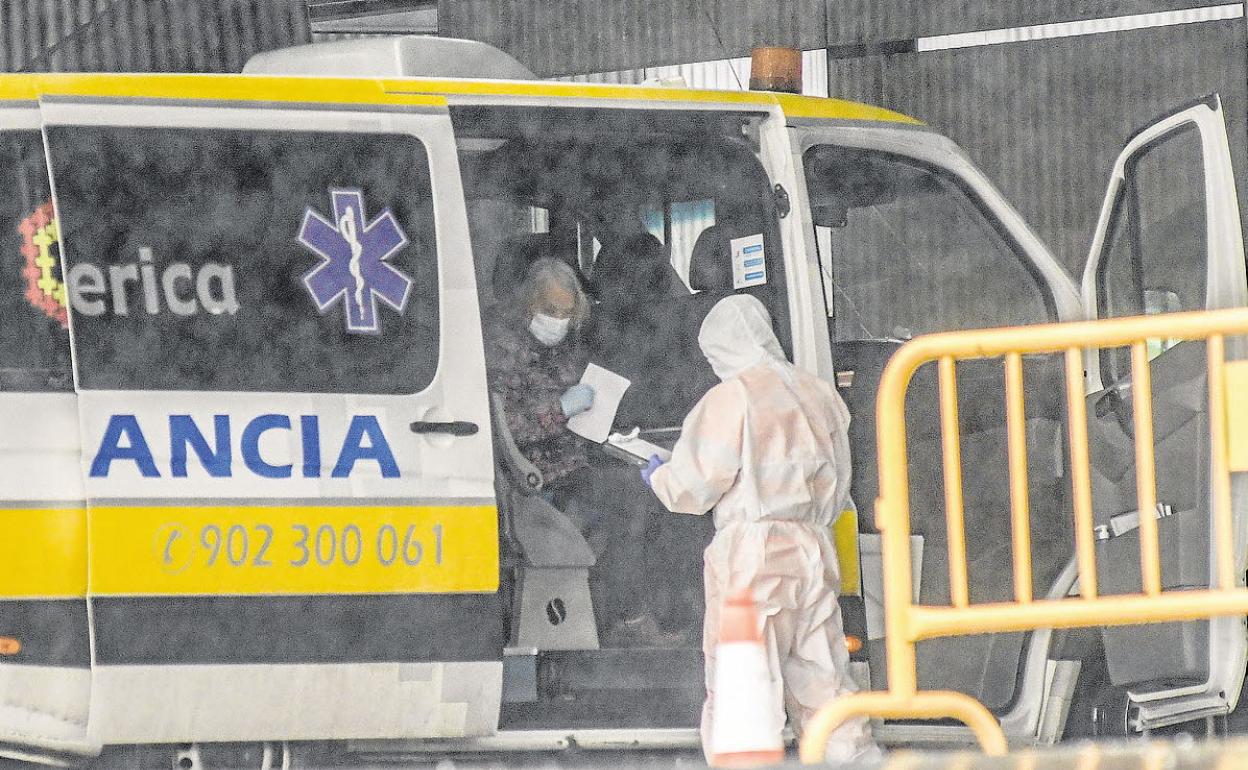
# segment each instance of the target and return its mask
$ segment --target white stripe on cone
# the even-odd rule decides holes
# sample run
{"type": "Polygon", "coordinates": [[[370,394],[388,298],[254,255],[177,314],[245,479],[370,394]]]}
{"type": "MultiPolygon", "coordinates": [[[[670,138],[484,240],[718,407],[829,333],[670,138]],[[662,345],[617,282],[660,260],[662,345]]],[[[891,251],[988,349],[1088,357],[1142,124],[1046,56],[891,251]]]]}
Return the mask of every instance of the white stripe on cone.
{"type": "Polygon", "coordinates": [[[774,695],[768,670],[765,649],[761,641],[722,642],[716,650],[715,687],[711,729],[712,765],[722,755],[759,752],[777,752],[779,757],[783,757],[782,725],[776,723],[780,710],[779,704],[773,703],[774,695]]]}

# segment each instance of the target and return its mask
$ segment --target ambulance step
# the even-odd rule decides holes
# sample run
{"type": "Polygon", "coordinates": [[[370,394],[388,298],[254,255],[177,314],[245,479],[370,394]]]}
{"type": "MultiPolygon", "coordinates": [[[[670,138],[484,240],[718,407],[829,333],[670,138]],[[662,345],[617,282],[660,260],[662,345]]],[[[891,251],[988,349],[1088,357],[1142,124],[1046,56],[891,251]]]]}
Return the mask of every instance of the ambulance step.
{"type": "Polygon", "coordinates": [[[604,649],[589,651],[546,652],[539,654],[538,674],[540,686],[554,691],[611,689],[632,690],[701,688],[705,677],[701,650],[693,648],[661,649],[639,648],[635,649],[604,649]]]}
{"type": "MultiPolygon", "coordinates": [[[[700,746],[699,731],[695,728],[677,728],[673,729],[501,730],[492,736],[452,739],[355,740],[348,742],[348,750],[359,759],[392,763],[407,760],[423,764],[428,761],[427,755],[457,752],[479,753],[486,752],[560,751],[572,749],[609,751],[630,750],[698,750],[700,746]]],[[[502,763],[515,757],[501,757],[502,763]]],[[[491,764],[498,767],[500,761],[491,764]]]]}
{"type": "Polygon", "coordinates": [[[599,728],[680,728],[697,726],[704,693],[702,655],[693,647],[672,649],[635,648],[580,651],[544,651],[509,649],[505,657],[504,690],[500,729],[531,730],[599,728]]]}
{"type": "Polygon", "coordinates": [[[541,700],[530,703],[503,703],[500,715],[499,730],[509,730],[652,729],[695,728],[699,723],[703,696],[701,687],[697,689],[629,690],[620,689],[576,691],[551,700],[541,700]]]}

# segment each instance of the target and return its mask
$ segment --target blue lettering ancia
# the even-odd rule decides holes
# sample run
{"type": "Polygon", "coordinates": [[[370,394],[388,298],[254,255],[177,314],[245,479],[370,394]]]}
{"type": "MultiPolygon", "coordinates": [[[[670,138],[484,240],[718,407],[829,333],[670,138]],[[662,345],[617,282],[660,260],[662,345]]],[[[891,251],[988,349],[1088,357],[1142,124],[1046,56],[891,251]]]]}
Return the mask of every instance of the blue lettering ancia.
{"type": "Polygon", "coordinates": [[[159,473],[154,462],[152,454],[135,415],[131,414],[111,415],[100,445],[88,474],[92,477],[107,477],[111,471],[112,463],[117,460],[128,460],[134,462],[143,477],[159,477],[159,473]],[[126,446],[122,446],[123,436],[126,440],[126,446]]]}
{"type": "Polygon", "coordinates": [[[215,447],[209,447],[208,442],[190,415],[181,414],[169,416],[170,446],[170,470],[173,477],[187,478],[188,447],[194,450],[200,464],[211,477],[229,477],[231,472],[230,417],[219,413],[213,417],[215,447]]]}
{"type": "MultiPolygon", "coordinates": [[[[324,474],[322,460],[322,434],[319,416],[300,414],[297,418],[287,415],[270,413],[256,416],[245,424],[239,437],[238,452],[248,472],[260,478],[287,479],[293,477],[297,466],[304,478],[321,478],[324,474]],[[262,457],[260,446],[264,435],[272,431],[290,432],[297,430],[302,458],[293,463],[276,463],[262,457]]],[[[213,414],[211,435],[189,414],[176,414],[167,416],[169,432],[169,467],[166,476],[184,479],[191,475],[191,465],[197,465],[213,478],[233,477],[233,448],[231,415],[213,414]]],[[[382,478],[397,478],[401,475],[393,450],[377,417],[372,415],[353,415],[348,425],[330,477],[346,479],[374,461],[382,478]]],[[[133,414],[111,415],[88,473],[93,478],[109,477],[117,462],[132,462],[144,478],[158,478],[162,476],[138,418],[133,414]]]]}

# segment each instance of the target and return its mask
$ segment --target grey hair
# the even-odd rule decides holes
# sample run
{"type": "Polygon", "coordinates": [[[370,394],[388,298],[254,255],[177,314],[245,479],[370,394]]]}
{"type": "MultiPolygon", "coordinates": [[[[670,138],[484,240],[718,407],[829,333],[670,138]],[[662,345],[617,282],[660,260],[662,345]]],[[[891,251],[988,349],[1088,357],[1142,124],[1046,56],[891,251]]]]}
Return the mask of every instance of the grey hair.
{"type": "Polygon", "coordinates": [[[546,287],[553,285],[565,290],[574,297],[574,308],[571,322],[574,327],[579,327],[588,319],[590,311],[590,301],[575,270],[569,264],[557,259],[545,257],[537,260],[531,264],[519,289],[519,296],[527,313],[532,312],[537,308],[546,287]]]}

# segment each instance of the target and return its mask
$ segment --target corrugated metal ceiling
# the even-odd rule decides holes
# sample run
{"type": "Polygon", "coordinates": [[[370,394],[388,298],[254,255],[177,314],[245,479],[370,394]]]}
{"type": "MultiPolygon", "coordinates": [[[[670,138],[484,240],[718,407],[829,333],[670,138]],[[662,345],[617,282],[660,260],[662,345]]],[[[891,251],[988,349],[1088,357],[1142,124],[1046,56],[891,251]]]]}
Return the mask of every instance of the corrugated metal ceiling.
{"type": "Polygon", "coordinates": [[[440,34],[481,40],[507,51],[542,76],[611,72],[666,65],[737,58],[759,45],[784,45],[805,49],[832,48],[834,56],[861,55],[907,47],[919,37],[1200,7],[1217,3],[1206,0],[996,0],[975,3],[963,0],[507,0],[438,0],[440,34]]]}
{"type": "Polygon", "coordinates": [[[0,71],[132,71],[231,72],[241,70],[243,64],[253,53],[310,41],[306,7],[301,0],[37,0],[0,0],[0,71]]]}
{"type": "Polygon", "coordinates": [[[747,53],[755,45],[784,45],[808,49],[823,48],[825,0],[549,0],[440,0],[439,22],[442,35],[482,40],[510,52],[541,76],[612,71],[659,65],[732,58],[747,53]]]}
{"type": "Polygon", "coordinates": [[[962,0],[829,0],[826,41],[829,48],[867,46],[896,41],[906,41],[929,36],[1135,14],[1213,5],[1209,0],[989,0],[977,2],[962,0]]]}
{"type": "MultiPolygon", "coordinates": [[[[1153,118],[1195,98],[1217,91],[1223,97],[1234,156],[1241,159],[1248,153],[1248,62],[1248,37],[1243,18],[1039,41],[865,57],[830,62],[830,93],[887,107],[922,119],[958,142],[998,185],[1074,274],[1081,271],[1112,162],[1126,137],[1153,118]]],[[[1247,190],[1248,169],[1242,162],[1236,170],[1241,191],[1247,190]]]]}

